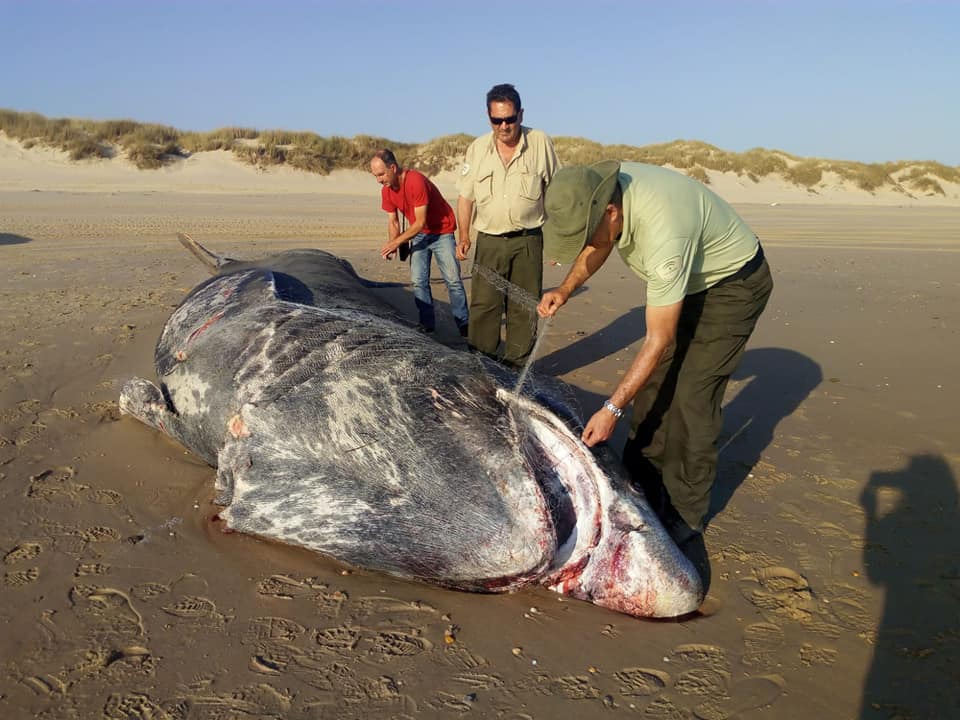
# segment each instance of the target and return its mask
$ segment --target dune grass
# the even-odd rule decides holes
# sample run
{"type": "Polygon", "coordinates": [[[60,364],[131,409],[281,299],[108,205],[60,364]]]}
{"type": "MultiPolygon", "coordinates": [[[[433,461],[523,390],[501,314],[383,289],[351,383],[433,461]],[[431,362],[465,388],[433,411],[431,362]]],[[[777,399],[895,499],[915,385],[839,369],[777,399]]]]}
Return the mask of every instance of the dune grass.
{"type": "MultiPolygon", "coordinates": [[[[40,145],[62,150],[74,161],[109,159],[122,154],[141,169],[154,169],[199,152],[223,150],[232,152],[243,161],[261,168],[284,165],[307,172],[327,174],[336,169],[366,169],[370,157],[378,148],[390,147],[403,165],[416,168],[430,175],[457,168],[473,136],[458,134],[442,136],[423,143],[403,143],[368,135],[324,137],[310,131],[264,130],[230,126],[206,132],[182,131],[168,126],[125,120],[99,121],[69,118],[48,118],[38,113],[0,109],[0,131],[30,147],[40,145]]],[[[711,172],[731,172],[755,182],[772,174],[815,192],[826,180],[829,172],[869,193],[885,188],[907,193],[946,194],[940,181],[960,183],[960,169],[933,161],[906,161],[871,163],[798,157],[780,150],[754,148],[738,154],[703,142],[686,140],[642,146],[617,144],[605,145],[580,137],[554,137],[558,156],[564,165],[585,164],[612,158],[674,167],[708,185],[711,172]]]]}

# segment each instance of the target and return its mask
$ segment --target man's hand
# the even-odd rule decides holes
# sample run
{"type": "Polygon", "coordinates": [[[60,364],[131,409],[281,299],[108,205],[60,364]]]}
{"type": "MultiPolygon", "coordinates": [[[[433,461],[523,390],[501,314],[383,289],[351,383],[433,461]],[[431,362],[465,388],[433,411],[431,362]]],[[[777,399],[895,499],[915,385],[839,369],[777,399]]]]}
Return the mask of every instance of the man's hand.
{"type": "Polygon", "coordinates": [[[394,240],[389,240],[381,248],[381,257],[385,260],[391,260],[402,242],[397,242],[394,240]]]}
{"type": "Polygon", "coordinates": [[[581,438],[585,445],[592,447],[601,442],[608,440],[613,434],[618,418],[612,413],[604,408],[600,408],[590,419],[585,428],[581,438]]]}
{"type": "Polygon", "coordinates": [[[544,293],[537,307],[537,311],[540,317],[546,318],[551,317],[565,304],[570,294],[558,288],[544,293]]]}
{"type": "Polygon", "coordinates": [[[466,261],[471,245],[471,240],[467,237],[461,237],[457,243],[456,252],[456,258],[461,261],[466,261]]]}

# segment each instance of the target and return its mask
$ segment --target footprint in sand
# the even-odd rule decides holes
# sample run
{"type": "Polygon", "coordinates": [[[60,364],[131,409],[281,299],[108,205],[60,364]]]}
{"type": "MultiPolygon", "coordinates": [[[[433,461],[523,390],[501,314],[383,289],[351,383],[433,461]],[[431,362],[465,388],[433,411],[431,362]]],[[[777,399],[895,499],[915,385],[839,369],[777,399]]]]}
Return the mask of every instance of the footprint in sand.
{"type": "MultiPolygon", "coordinates": [[[[733,680],[725,651],[717,646],[702,644],[686,644],[675,647],[671,655],[671,662],[695,666],[680,671],[668,693],[657,698],[646,707],[643,714],[648,717],[687,718],[692,700],[692,715],[700,720],[727,720],[749,710],[765,707],[776,701],[784,691],[785,683],[781,676],[774,675],[755,677],[740,681],[733,680]]],[[[752,647],[761,652],[778,647],[783,639],[776,626],[770,623],[756,623],[744,634],[752,647]]]]}
{"type": "Polygon", "coordinates": [[[614,673],[614,678],[620,682],[619,694],[626,697],[640,697],[656,695],[670,685],[672,679],[668,673],[654,669],[637,667],[624,669],[614,673]]]}
{"type": "MultiPolygon", "coordinates": [[[[197,687],[195,692],[186,693],[175,698],[172,702],[163,704],[172,708],[204,709],[200,716],[206,718],[282,718],[289,717],[292,706],[292,694],[288,691],[281,691],[269,684],[259,683],[239,687],[229,692],[211,692],[209,687],[197,687]]],[[[176,717],[181,717],[177,712],[176,717]]]]}
{"type": "Polygon", "coordinates": [[[776,624],[765,622],[750,624],[744,630],[744,641],[745,651],[741,658],[741,664],[753,668],[773,668],[781,662],[776,652],[785,643],[785,635],[783,630],[776,624]]]}
{"type": "Polygon", "coordinates": [[[706,697],[725,696],[731,677],[729,673],[708,668],[694,668],[680,673],[677,677],[673,687],[676,692],[683,695],[692,695],[706,697]]]}
{"type": "Polygon", "coordinates": [[[10,565],[31,560],[40,555],[43,550],[43,545],[39,542],[29,541],[25,541],[20,543],[6,554],[3,559],[4,564],[10,565]]]}
{"type": "Polygon", "coordinates": [[[716,556],[718,560],[731,560],[740,563],[760,567],[777,565],[778,561],[762,551],[748,550],[734,542],[732,542],[716,551],[716,556]]]}
{"type": "Polygon", "coordinates": [[[467,672],[463,672],[452,676],[451,680],[461,684],[472,690],[490,690],[504,687],[504,681],[499,675],[491,674],[467,672]]]}
{"type": "Polygon", "coordinates": [[[550,686],[554,678],[547,673],[539,671],[533,671],[525,674],[514,680],[513,685],[513,690],[520,693],[532,693],[543,696],[547,696],[551,695],[550,686]]]}
{"type": "Polygon", "coordinates": [[[35,567],[9,572],[4,574],[4,584],[9,587],[22,587],[30,584],[34,582],[39,578],[40,574],[39,568],[35,567]]]}
{"type": "Polygon", "coordinates": [[[313,638],[319,650],[329,653],[338,654],[351,654],[357,647],[364,631],[362,628],[356,628],[341,626],[314,631],[313,638]]]}
{"type": "Polygon", "coordinates": [[[775,703],[784,692],[785,682],[782,677],[774,675],[750,678],[734,684],[725,695],[711,698],[693,708],[693,714],[699,720],[729,720],[747,711],[766,707],[775,703]]]}
{"type": "Polygon", "coordinates": [[[807,579],[790,568],[778,566],[770,566],[754,570],[753,577],[745,578],[740,581],[740,590],[745,599],[758,608],[799,621],[809,620],[817,605],[807,579]]]}
{"type": "Polygon", "coordinates": [[[257,593],[262,596],[283,599],[292,599],[313,596],[317,590],[325,590],[327,586],[312,579],[301,580],[285,575],[277,574],[260,581],[257,586],[257,593]]]}
{"type": "Polygon", "coordinates": [[[108,720],[175,720],[172,716],[148,695],[140,693],[130,693],[126,694],[110,694],[103,709],[103,716],[108,720]]]}
{"type": "Polygon", "coordinates": [[[81,531],[81,537],[86,541],[92,543],[115,542],[121,540],[121,535],[116,529],[105,526],[94,526],[81,531]]]}
{"type": "Polygon", "coordinates": [[[327,618],[337,618],[349,598],[348,594],[340,590],[328,591],[330,590],[322,590],[315,593],[313,597],[313,601],[320,615],[327,618]]]}
{"type": "MultiPolygon", "coordinates": [[[[4,435],[0,435],[0,466],[1,466],[11,461],[17,455],[17,449],[14,441],[4,435]]],[[[0,475],[0,479],[2,479],[2,475],[0,475]]]]}
{"type": "Polygon", "coordinates": [[[84,411],[88,414],[97,416],[98,422],[102,423],[119,421],[122,416],[117,401],[100,401],[84,404],[84,411]]]}
{"type": "Polygon", "coordinates": [[[26,446],[38,439],[46,432],[47,426],[37,422],[17,429],[14,433],[13,444],[18,448],[26,446]]]}
{"type": "Polygon", "coordinates": [[[366,659],[379,663],[389,662],[401,658],[413,657],[432,650],[433,644],[428,640],[420,636],[417,630],[410,632],[398,630],[394,631],[375,631],[363,637],[362,647],[367,653],[366,659]]]}
{"type": "Polygon", "coordinates": [[[62,696],[66,694],[68,688],[60,679],[53,675],[49,674],[42,675],[44,676],[37,675],[20,678],[22,683],[38,696],[51,696],[58,695],[62,696]]]}
{"type": "Polygon", "coordinates": [[[248,664],[248,668],[255,673],[266,675],[280,675],[287,671],[297,658],[305,656],[300,651],[282,641],[263,640],[256,643],[256,652],[252,655],[248,664]]]}
{"type": "Polygon", "coordinates": [[[216,603],[205,597],[188,595],[181,598],[175,603],[160,607],[164,612],[172,616],[189,621],[194,625],[215,628],[221,628],[233,619],[217,611],[216,603]]]}
{"type": "Polygon", "coordinates": [[[137,599],[143,601],[149,601],[159,596],[170,592],[170,587],[165,584],[157,582],[147,582],[136,585],[131,590],[131,595],[137,599]]]}
{"type": "Polygon", "coordinates": [[[645,707],[642,713],[643,717],[658,720],[691,720],[691,715],[690,711],[681,705],[678,705],[671,697],[662,696],[654,699],[645,707]]]}
{"type": "Polygon", "coordinates": [[[724,650],[718,646],[703,644],[682,644],[674,648],[671,654],[671,662],[702,666],[718,671],[728,671],[730,663],[724,650]]]}
{"type": "Polygon", "coordinates": [[[426,702],[427,706],[433,710],[446,714],[448,713],[462,715],[471,711],[477,698],[472,694],[454,694],[440,691],[436,693],[431,699],[426,702]]]}
{"type": "Polygon", "coordinates": [[[765,622],[750,624],[744,630],[744,643],[747,650],[754,652],[758,652],[775,650],[783,645],[785,641],[785,635],[783,629],[776,624],[765,622]]]}
{"type": "Polygon", "coordinates": [[[590,679],[584,676],[566,676],[564,677],[553,678],[549,685],[550,694],[559,696],[569,700],[588,700],[595,699],[600,697],[600,690],[591,684],[590,679]]]}
{"type": "Polygon", "coordinates": [[[75,471],[73,467],[65,466],[50,470],[46,470],[29,478],[29,484],[26,491],[26,497],[36,500],[75,502],[80,494],[90,488],[75,481],[75,471]]]}
{"type": "Polygon", "coordinates": [[[307,656],[298,656],[295,663],[290,666],[291,674],[314,689],[331,696],[315,704],[316,709],[327,709],[335,711],[329,715],[321,713],[320,717],[389,717],[398,712],[410,707],[415,712],[416,707],[411,698],[400,693],[399,686],[393,678],[384,675],[374,678],[360,676],[350,667],[342,663],[332,663],[324,665],[315,664],[307,656]],[[346,708],[352,708],[355,714],[344,714],[346,708]]]}
{"type": "Polygon", "coordinates": [[[436,614],[438,610],[428,604],[420,601],[409,601],[387,596],[363,596],[358,598],[351,608],[351,615],[357,618],[363,618],[367,619],[371,616],[383,616],[388,615],[396,620],[398,616],[409,615],[417,621],[424,617],[436,614]]]}
{"type": "Polygon", "coordinates": [[[835,640],[840,638],[844,631],[841,626],[830,620],[815,617],[804,622],[804,629],[828,639],[835,640]]]}
{"type": "Polygon", "coordinates": [[[147,633],[143,617],[134,604],[133,600],[124,590],[89,584],[77,583],[70,589],[69,598],[78,618],[97,629],[110,631],[122,636],[146,637],[147,633]]]}
{"type": "Polygon", "coordinates": [[[74,573],[74,577],[79,577],[95,575],[104,575],[109,573],[111,569],[110,564],[98,563],[91,563],[79,563],[76,568],[74,573]]]}
{"type": "Polygon", "coordinates": [[[122,501],[122,495],[116,491],[101,489],[95,489],[90,494],[90,501],[96,504],[112,506],[120,505],[122,501]]]}
{"type": "Polygon", "coordinates": [[[306,635],[306,628],[293,620],[281,617],[264,616],[254,618],[249,621],[247,631],[241,636],[241,642],[245,644],[253,644],[263,641],[276,641],[293,642],[306,635]]]}
{"type": "Polygon", "coordinates": [[[837,650],[831,648],[819,647],[814,646],[808,643],[804,643],[800,649],[800,660],[806,666],[820,665],[825,666],[833,665],[836,661],[838,654],[837,650]]]}
{"type": "Polygon", "coordinates": [[[827,586],[823,591],[824,598],[823,603],[824,619],[847,629],[862,634],[871,632],[876,628],[866,604],[867,599],[862,589],[851,585],[837,583],[827,586]]]}
{"type": "Polygon", "coordinates": [[[484,657],[477,655],[471,651],[463,644],[458,643],[454,645],[446,645],[443,650],[440,660],[445,664],[457,670],[464,671],[475,671],[479,669],[488,667],[489,663],[484,657]]]}

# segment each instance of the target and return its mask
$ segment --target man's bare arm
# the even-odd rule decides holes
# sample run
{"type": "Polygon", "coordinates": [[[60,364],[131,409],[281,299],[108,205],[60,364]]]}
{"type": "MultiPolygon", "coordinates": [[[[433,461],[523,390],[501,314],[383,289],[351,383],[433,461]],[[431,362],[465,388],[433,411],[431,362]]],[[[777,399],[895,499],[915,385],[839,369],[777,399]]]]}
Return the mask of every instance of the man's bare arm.
{"type": "Polygon", "coordinates": [[[393,241],[401,233],[397,212],[397,211],[390,213],[388,223],[388,241],[393,241]]]}
{"type": "MultiPolygon", "coordinates": [[[[647,333],[640,350],[625,375],[611,395],[609,401],[618,408],[625,408],[647,382],[665,353],[675,339],[682,305],[681,301],[671,305],[658,307],[648,306],[646,310],[647,333]]],[[[591,446],[607,440],[612,436],[618,416],[603,406],[589,420],[582,435],[582,439],[586,445],[591,446]]]]}
{"type": "Polygon", "coordinates": [[[680,301],[666,306],[647,306],[645,314],[647,332],[640,350],[626,373],[611,396],[611,402],[620,407],[627,405],[647,382],[666,351],[675,340],[683,302],[680,301]]]}
{"type": "Polygon", "coordinates": [[[469,251],[471,246],[470,231],[472,222],[474,207],[474,201],[466,198],[462,196],[458,196],[457,205],[458,239],[456,255],[459,260],[465,260],[469,251]]]}
{"type": "Polygon", "coordinates": [[[388,259],[403,243],[414,237],[425,228],[427,205],[415,207],[414,212],[415,217],[413,222],[404,232],[400,233],[397,218],[395,212],[391,217],[389,225],[388,232],[391,236],[381,249],[381,256],[388,259]],[[395,225],[397,234],[394,234],[395,225]]]}

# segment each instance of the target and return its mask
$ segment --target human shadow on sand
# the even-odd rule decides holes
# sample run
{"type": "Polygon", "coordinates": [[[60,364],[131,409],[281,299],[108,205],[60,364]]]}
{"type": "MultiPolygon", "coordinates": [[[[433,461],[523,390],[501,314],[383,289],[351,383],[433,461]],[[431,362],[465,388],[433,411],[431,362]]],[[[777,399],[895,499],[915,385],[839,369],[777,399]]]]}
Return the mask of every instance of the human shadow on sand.
{"type": "Polygon", "coordinates": [[[31,238],[26,237],[14,234],[4,233],[0,233],[0,246],[20,244],[31,242],[31,238]]]}
{"type": "Polygon", "coordinates": [[[741,390],[723,407],[723,428],[718,442],[719,456],[717,479],[713,489],[708,519],[713,518],[725,508],[736,491],[746,479],[773,440],[776,428],[783,419],[792,414],[820,383],[823,377],[821,367],[810,358],[798,352],[783,348],[753,348],[745,352],[737,369],[731,379],[735,381],[747,381],[741,390]]]}
{"type": "MultiPolygon", "coordinates": [[[[723,408],[724,422],[719,442],[720,454],[718,472],[708,517],[712,518],[724,508],[773,440],[775,429],[782,419],[790,415],[822,381],[822,370],[818,364],[803,354],[785,348],[759,348],[746,350],[732,380],[748,380],[742,390],[723,408]]],[[[570,344],[538,360],[535,365],[537,372],[559,376],[623,350],[645,336],[645,306],[639,306],[618,317],[605,327],[570,344]]],[[[598,408],[603,398],[590,406],[598,408]]],[[[624,359],[625,368],[632,358],[624,359]]]]}
{"type": "Polygon", "coordinates": [[[872,472],[860,498],[866,517],[864,564],[869,581],[885,590],[883,610],[876,638],[873,662],[865,681],[860,718],[872,720],[895,718],[954,718],[960,707],[960,675],[956,666],[960,657],[960,540],[956,531],[960,523],[957,482],[945,458],[934,455],[912,456],[906,468],[890,472],[872,472]]]}
{"type": "Polygon", "coordinates": [[[536,360],[535,367],[539,372],[556,376],[568,373],[621,351],[646,335],[645,316],[645,306],[639,306],[618,317],[605,327],[545,356],[536,360]]]}

